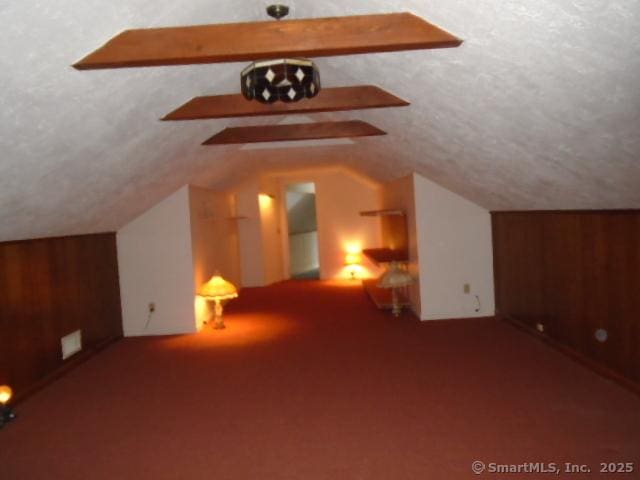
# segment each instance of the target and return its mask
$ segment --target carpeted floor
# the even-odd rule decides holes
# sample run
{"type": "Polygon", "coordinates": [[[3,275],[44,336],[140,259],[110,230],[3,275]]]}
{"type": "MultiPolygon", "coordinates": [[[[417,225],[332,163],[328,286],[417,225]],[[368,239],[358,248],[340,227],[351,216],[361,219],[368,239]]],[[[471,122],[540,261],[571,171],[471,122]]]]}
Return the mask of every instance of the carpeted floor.
{"type": "MultiPolygon", "coordinates": [[[[263,289],[246,289],[228,306],[225,331],[207,330],[191,336],[128,339],[118,342],[18,406],[19,418],[0,432],[0,477],[4,480],[247,479],[385,479],[513,478],[518,476],[487,474],[477,477],[470,471],[473,460],[511,464],[526,462],[586,463],[597,473],[601,462],[635,462],[636,473],[612,478],[640,478],[640,398],[594,374],[510,325],[487,319],[421,323],[409,315],[395,319],[374,309],[361,289],[322,282],[287,282],[263,289]]],[[[593,475],[563,475],[559,478],[598,478],[593,475]]],[[[538,473],[521,478],[550,478],[538,473]]]]}

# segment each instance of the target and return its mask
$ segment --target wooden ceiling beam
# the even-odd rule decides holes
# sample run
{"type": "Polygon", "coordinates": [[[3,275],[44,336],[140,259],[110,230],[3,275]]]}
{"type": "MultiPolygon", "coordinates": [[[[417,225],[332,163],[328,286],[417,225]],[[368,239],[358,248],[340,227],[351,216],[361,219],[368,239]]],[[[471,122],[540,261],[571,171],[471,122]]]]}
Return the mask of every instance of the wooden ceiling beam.
{"type": "Polygon", "coordinates": [[[363,109],[408,106],[408,102],[378,87],[370,85],[328,88],[322,89],[316,97],[291,103],[279,102],[268,104],[248,100],[241,94],[236,94],[195,97],[186,103],[162,118],[163,121],[207,119],[306,113],[330,112],[363,109]]]}
{"type": "Polygon", "coordinates": [[[244,144],[249,143],[324,139],[385,135],[385,132],[363,121],[340,121],[338,122],[325,122],[297,124],[237,127],[226,128],[204,142],[203,145],[244,144]]]}
{"type": "Polygon", "coordinates": [[[437,48],[456,47],[463,43],[460,39],[440,28],[411,13],[380,14],[323,18],[206,25],[126,30],[114,37],[101,47],[73,65],[78,70],[132,67],[178,65],[246,61],[287,57],[316,57],[437,48]]]}

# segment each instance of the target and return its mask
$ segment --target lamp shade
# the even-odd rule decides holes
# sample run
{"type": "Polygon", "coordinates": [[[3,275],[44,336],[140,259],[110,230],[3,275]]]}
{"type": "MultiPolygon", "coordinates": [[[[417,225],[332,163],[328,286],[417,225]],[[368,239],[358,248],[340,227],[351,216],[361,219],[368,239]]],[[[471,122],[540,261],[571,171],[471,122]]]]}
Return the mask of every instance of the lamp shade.
{"type": "Polygon", "coordinates": [[[0,405],[4,405],[9,402],[11,398],[13,393],[11,388],[7,385],[3,385],[1,386],[0,387],[0,405]]]}
{"type": "Polygon", "coordinates": [[[414,282],[410,274],[405,270],[400,268],[400,265],[396,262],[392,262],[389,268],[382,276],[378,283],[378,287],[383,288],[399,288],[407,286],[414,282]]]}
{"type": "Polygon", "coordinates": [[[345,257],[345,265],[349,266],[352,265],[357,265],[361,264],[362,260],[362,257],[360,253],[347,253],[345,257]]]}
{"type": "Polygon", "coordinates": [[[320,76],[317,67],[311,60],[300,58],[294,59],[287,58],[275,60],[259,61],[251,64],[241,72],[241,92],[247,100],[256,100],[263,103],[272,103],[276,101],[288,102],[296,102],[304,98],[311,98],[316,96],[320,90],[320,76]]]}
{"type": "Polygon", "coordinates": [[[214,300],[223,300],[235,298],[238,296],[236,287],[231,283],[218,274],[216,274],[206,283],[201,287],[198,293],[201,297],[214,300]]]}

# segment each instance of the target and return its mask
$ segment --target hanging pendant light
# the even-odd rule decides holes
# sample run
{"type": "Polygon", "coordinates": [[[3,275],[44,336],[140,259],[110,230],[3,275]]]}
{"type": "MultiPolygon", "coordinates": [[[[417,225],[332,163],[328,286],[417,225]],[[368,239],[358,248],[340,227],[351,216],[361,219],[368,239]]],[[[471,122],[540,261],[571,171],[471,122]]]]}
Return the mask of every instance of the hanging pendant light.
{"type": "MultiPolygon", "coordinates": [[[[314,98],[319,92],[321,87],[319,70],[312,60],[301,58],[286,58],[274,60],[258,61],[252,63],[241,72],[241,92],[247,100],[256,100],[263,103],[272,103],[277,101],[290,102],[296,102],[304,98],[314,98]]],[[[277,20],[287,15],[289,10],[287,6],[281,5],[272,5],[267,8],[267,13],[277,20]]]]}

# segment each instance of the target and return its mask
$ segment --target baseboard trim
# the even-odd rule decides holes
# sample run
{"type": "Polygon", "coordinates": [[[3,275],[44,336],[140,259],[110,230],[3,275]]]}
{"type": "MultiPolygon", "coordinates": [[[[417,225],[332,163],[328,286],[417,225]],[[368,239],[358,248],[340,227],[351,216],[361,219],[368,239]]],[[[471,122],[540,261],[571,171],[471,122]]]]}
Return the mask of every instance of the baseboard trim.
{"type": "Polygon", "coordinates": [[[25,390],[16,394],[12,403],[13,405],[18,404],[69,372],[109,346],[114,343],[122,339],[123,335],[114,335],[94,345],[84,347],[82,351],[74,355],[67,360],[59,367],[36,382],[25,390]]]}
{"type": "Polygon", "coordinates": [[[617,372],[587,357],[583,354],[572,348],[547,335],[539,332],[535,329],[523,323],[508,315],[496,315],[497,318],[532,336],[546,344],[597,374],[607,379],[611,380],[639,396],[640,396],[640,385],[617,372]]]}
{"type": "Polygon", "coordinates": [[[428,317],[419,319],[423,322],[432,322],[447,321],[445,322],[454,321],[458,321],[462,320],[466,321],[477,320],[491,320],[496,317],[493,315],[483,315],[481,316],[471,316],[449,317],[428,317]]]}

